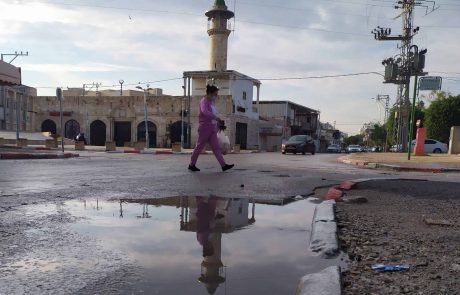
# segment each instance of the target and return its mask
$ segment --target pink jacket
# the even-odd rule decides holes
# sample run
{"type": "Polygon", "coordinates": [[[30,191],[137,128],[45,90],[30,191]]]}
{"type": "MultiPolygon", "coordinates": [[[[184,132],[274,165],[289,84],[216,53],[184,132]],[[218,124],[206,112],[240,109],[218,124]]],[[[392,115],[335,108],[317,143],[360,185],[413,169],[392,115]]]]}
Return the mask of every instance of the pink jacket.
{"type": "Polygon", "coordinates": [[[212,110],[212,102],[205,97],[203,97],[200,102],[199,111],[199,124],[202,125],[216,125],[216,117],[212,110]]]}

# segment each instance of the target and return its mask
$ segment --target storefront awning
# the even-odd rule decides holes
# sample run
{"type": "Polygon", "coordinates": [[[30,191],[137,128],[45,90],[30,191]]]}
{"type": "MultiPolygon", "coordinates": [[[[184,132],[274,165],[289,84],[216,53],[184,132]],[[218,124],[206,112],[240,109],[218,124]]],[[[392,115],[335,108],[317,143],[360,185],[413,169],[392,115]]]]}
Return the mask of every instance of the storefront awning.
{"type": "Polygon", "coordinates": [[[9,85],[13,86],[16,85],[21,85],[21,69],[3,61],[0,61],[0,86],[9,85]]]}

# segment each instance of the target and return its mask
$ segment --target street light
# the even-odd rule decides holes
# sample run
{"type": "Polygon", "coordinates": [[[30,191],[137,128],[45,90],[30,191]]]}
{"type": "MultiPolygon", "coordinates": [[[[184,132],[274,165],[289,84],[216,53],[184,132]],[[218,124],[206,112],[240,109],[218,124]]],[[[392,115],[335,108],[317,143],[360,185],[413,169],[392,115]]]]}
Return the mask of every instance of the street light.
{"type": "Polygon", "coordinates": [[[140,86],[136,86],[136,88],[142,90],[144,93],[144,112],[145,130],[146,148],[149,148],[149,140],[148,131],[147,112],[147,92],[152,89],[150,87],[149,89],[149,84],[146,84],[147,88],[143,88],[140,86]]]}

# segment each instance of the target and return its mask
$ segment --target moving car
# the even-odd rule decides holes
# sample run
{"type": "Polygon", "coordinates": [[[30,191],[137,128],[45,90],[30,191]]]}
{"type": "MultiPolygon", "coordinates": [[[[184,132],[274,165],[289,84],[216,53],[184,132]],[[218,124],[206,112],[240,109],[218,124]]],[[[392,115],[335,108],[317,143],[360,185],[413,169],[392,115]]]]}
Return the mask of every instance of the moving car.
{"type": "Polygon", "coordinates": [[[332,144],[327,147],[327,152],[332,153],[340,153],[341,151],[341,146],[337,144],[332,144]]]}
{"type": "Polygon", "coordinates": [[[310,154],[314,155],[316,151],[316,147],[313,141],[310,136],[306,135],[295,135],[297,136],[292,136],[289,140],[282,145],[282,154],[291,153],[295,154],[300,153],[304,155],[307,153],[312,153],[310,154]]]}
{"type": "Polygon", "coordinates": [[[349,153],[358,152],[363,152],[363,148],[359,145],[349,145],[347,150],[349,153]]]}
{"type": "MultiPolygon", "coordinates": [[[[426,154],[433,153],[447,153],[448,151],[448,145],[442,142],[436,140],[430,139],[425,139],[424,150],[424,151],[426,154]]],[[[412,147],[415,148],[415,140],[413,140],[412,143],[412,147]]]]}

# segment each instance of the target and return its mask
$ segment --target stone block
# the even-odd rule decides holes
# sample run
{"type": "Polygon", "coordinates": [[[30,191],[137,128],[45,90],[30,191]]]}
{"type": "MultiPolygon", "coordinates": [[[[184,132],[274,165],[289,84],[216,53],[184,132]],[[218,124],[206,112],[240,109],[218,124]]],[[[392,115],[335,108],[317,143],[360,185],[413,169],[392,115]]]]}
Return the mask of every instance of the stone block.
{"type": "Polygon", "coordinates": [[[28,139],[24,138],[20,138],[16,141],[16,145],[19,147],[24,147],[28,146],[28,139]]]}
{"type": "Polygon", "coordinates": [[[58,141],[54,139],[46,139],[45,142],[45,147],[48,148],[57,148],[58,146],[58,141]]]}
{"type": "Polygon", "coordinates": [[[173,143],[172,146],[172,152],[179,153],[182,151],[181,144],[179,143],[173,143]]]}
{"type": "Polygon", "coordinates": [[[341,271],[339,266],[331,266],[317,273],[309,274],[301,278],[297,288],[296,295],[338,295],[342,294],[341,281],[341,271]]]}
{"type": "Polygon", "coordinates": [[[449,150],[449,154],[451,155],[455,155],[460,154],[460,126],[453,126],[451,129],[450,137],[449,150]]]}
{"type": "Polygon", "coordinates": [[[106,151],[116,151],[116,143],[111,141],[108,141],[105,143],[106,147],[106,151]]]}
{"type": "Polygon", "coordinates": [[[81,151],[85,150],[85,143],[82,141],[76,141],[75,144],[75,150],[81,151]]]}
{"type": "Polygon", "coordinates": [[[136,142],[134,148],[137,150],[144,150],[146,146],[146,142],[142,142],[143,141],[139,142],[136,142]]]}
{"type": "Polygon", "coordinates": [[[235,144],[233,147],[233,152],[236,153],[240,153],[241,149],[240,150],[240,145],[239,144],[235,144]]]}

